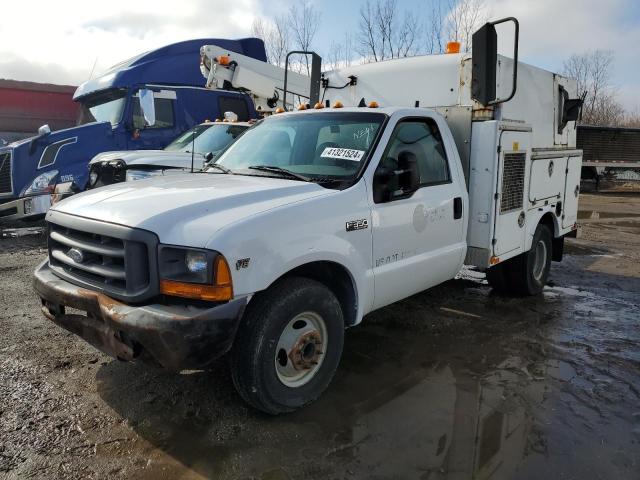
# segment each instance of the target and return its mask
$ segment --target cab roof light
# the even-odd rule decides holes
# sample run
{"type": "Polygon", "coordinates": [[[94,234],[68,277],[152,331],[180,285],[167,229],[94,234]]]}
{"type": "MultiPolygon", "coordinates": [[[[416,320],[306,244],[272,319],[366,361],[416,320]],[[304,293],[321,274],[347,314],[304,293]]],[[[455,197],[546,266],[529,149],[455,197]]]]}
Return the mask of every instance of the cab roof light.
{"type": "Polygon", "coordinates": [[[370,108],[378,108],[379,106],[379,104],[375,101],[371,101],[368,106],[370,108]]]}
{"type": "Polygon", "coordinates": [[[274,112],[275,114],[284,113],[285,111],[286,110],[282,107],[277,107],[274,112]]]}
{"type": "Polygon", "coordinates": [[[307,108],[306,104],[299,104],[297,108],[297,110],[302,111],[307,109],[307,108]]]}
{"type": "Polygon", "coordinates": [[[343,108],[343,106],[342,102],[338,101],[336,101],[333,106],[333,108],[343,108]]]}
{"type": "Polygon", "coordinates": [[[324,106],[321,102],[317,102],[314,106],[314,109],[323,109],[324,107],[324,106]]]}
{"type": "Polygon", "coordinates": [[[460,50],[461,46],[460,42],[454,41],[452,41],[447,43],[445,53],[448,54],[455,54],[460,53],[460,50]]]}

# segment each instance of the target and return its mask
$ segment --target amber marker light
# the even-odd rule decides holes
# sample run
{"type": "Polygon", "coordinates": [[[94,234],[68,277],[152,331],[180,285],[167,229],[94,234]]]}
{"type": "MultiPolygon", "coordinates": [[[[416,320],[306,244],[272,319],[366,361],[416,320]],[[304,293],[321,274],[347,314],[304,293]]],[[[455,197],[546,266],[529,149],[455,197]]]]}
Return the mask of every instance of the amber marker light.
{"type": "Polygon", "coordinates": [[[493,256],[490,257],[490,262],[489,262],[491,266],[498,264],[500,261],[499,257],[493,256]]]}
{"type": "Polygon", "coordinates": [[[217,63],[224,66],[229,65],[230,61],[230,57],[227,55],[222,55],[216,58],[217,63]]]}
{"type": "Polygon", "coordinates": [[[343,108],[343,106],[342,102],[338,101],[336,101],[333,106],[333,108],[343,108]]]}
{"type": "Polygon", "coordinates": [[[460,53],[460,49],[461,45],[460,42],[452,41],[453,42],[448,42],[446,46],[446,54],[455,54],[460,53]]]}
{"type": "Polygon", "coordinates": [[[218,255],[214,262],[214,280],[213,285],[180,282],[171,280],[161,280],[160,285],[160,290],[162,294],[179,297],[196,299],[208,301],[230,301],[233,297],[233,290],[231,272],[227,262],[222,255],[218,255]]]}
{"type": "Polygon", "coordinates": [[[317,102],[314,106],[314,109],[323,109],[324,107],[324,106],[321,102],[317,102]]]}
{"type": "Polygon", "coordinates": [[[378,108],[379,106],[379,104],[375,101],[371,101],[368,106],[370,108],[378,108]]]}
{"type": "Polygon", "coordinates": [[[276,109],[274,113],[276,114],[279,114],[285,112],[284,108],[283,107],[279,107],[277,108],[276,109]]]}

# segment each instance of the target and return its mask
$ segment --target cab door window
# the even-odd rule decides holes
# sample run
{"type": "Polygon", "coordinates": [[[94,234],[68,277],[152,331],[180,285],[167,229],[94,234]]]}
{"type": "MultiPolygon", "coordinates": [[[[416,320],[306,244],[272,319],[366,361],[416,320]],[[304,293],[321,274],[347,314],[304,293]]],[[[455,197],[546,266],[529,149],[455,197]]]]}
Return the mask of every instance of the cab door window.
{"type": "MultiPolygon", "coordinates": [[[[435,121],[431,119],[412,119],[403,121],[396,126],[380,163],[378,169],[385,168],[391,171],[397,171],[399,167],[398,157],[402,154],[409,154],[415,156],[419,173],[419,187],[438,185],[452,182],[449,166],[443,141],[435,121]]],[[[392,175],[389,180],[388,188],[392,191],[397,190],[397,185],[392,184],[398,182],[398,175],[392,175]]]]}
{"type": "Polygon", "coordinates": [[[174,100],[170,98],[159,98],[154,95],[154,100],[156,120],[155,124],[152,126],[147,126],[137,97],[134,98],[133,107],[133,127],[136,129],[143,129],[172,128],[174,125],[174,100]]]}

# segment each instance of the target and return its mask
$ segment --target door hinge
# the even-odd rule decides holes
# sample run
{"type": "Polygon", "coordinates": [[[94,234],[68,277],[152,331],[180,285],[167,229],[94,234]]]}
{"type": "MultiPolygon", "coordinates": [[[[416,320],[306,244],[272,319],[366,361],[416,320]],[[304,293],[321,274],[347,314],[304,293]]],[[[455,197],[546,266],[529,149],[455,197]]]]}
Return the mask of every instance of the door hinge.
{"type": "Polygon", "coordinates": [[[494,238],[492,240],[492,245],[496,245],[497,244],[497,240],[498,239],[494,238]]]}
{"type": "Polygon", "coordinates": [[[501,147],[499,144],[497,148],[497,153],[499,154],[501,151],[501,147]]]}
{"type": "Polygon", "coordinates": [[[494,193],[494,198],[496,201],[499,197],[499,193],[494,193]]]}

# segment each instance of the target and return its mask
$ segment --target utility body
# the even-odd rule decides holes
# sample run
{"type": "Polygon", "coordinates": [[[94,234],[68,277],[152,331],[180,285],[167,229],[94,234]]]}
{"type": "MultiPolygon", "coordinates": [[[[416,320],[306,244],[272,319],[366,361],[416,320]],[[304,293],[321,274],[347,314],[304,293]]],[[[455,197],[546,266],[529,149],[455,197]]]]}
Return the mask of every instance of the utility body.
{"type": "MultiPolygon", "coordinates": [[[[35,286],[42,299],[44,315],[111,354],[125,360],[148,359],[172,369],[205,368],[218,356],[230,350],[232,375],[239,394],[253,406],[271,414],[292,411],[316,399],[329,384],[341,357],[345,327],[357,326],[368,313],[455,277],[465,262],[485,272],[493,288],[510,295],[537,295],[544,287],[552,259],[561,260],[564,237],[575,230],[581,153],[575,149],[570,96],[575,94],[575,82],[497,55],[494,44],[474,37],[474,55],[436,55],[357,66],[325,74],[322,83],[330,108],[321,102],[294,112],[273,114],[248,130],[201,173],[150,179],[79,194],[56,205],[47,215],[50,230],[49,257],[35,272],[35,286]],[[88,312],[87,316],[65,313],[65,305],[88,312]],[[382,105],[368,104],[363,96],[382,105]]],[[[478,35],[495,36],[494,24],[487,24],[478,35]]],[[[235,63],[222,61],[229,70],[243,63],[236,55],[235,63]]],[[[312,105],[316,95],[311,87],[306,93],[312,105]]]]}
{"type": "Polygon", "coordinates": [[[0,222],[41,219],[51,205],[53,193],[57,190],[64,195],[86,189],[88,178],[88,163],[97,153],[119,150],[162,149],[181,133],[208,119],[221,118],[224,112],[233,110],[243,122],[256,117],[253,102],[241,92],[215,91],[203,88],[198,63],[199,47],[205,42],[212,42],[233,52],[262,61],[267,60],[261,39],[250,38],[241,40],[209,39],[191,40],[170,45],[142,54],[116,65],[99,77],[89,80],[78,87],[73,99],[81,105],[77,126],[52,132],[47,125],[39,128],[38,135],[0,147],[0,222]],[[154,121],[149,123],[149,115],[140,101],[142,92],[148,93],[149,103],[147,107],[153,110],[154,121]]]}

